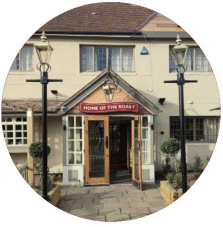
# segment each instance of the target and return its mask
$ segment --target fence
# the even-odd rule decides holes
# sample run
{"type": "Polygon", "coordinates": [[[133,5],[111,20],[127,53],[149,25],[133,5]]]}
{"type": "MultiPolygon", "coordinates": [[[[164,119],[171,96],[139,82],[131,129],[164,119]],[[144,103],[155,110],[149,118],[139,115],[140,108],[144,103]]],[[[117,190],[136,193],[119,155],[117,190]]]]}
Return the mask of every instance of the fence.
{"type": "Polygon", "coordinates": [[[28,167],[27,163],[22,164],[18,165],[17,164],[17,168],[20,173],[27,182],[28,182],[28,167]]]}

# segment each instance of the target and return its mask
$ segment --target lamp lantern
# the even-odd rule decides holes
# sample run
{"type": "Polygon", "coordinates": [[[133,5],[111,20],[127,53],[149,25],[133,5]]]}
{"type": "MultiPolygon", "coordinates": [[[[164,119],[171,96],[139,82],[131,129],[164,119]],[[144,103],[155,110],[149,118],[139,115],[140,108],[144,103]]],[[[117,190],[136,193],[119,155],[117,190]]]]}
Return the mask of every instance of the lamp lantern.
{"type": "Polygon", "coordinates": [[[183,68],[185,61],[188,49],[188,46],[184,45],[181,44],[182,40],[181,40],[179,35],[177,35],[176,45],[173,47],[172,52],[172,53],[176,66],[180,67],[181,65],[183,68]]]}
{"type": "Polygon", "coordinates": [[[105,91],[106,100],[108,101],[112,101],[113,97],[114,91],[116,88],[116,87],[112,85],[112,81],[109,79],[108,78],[107,83],[105,86],[103,86],[104,93],[105,91]]]}
{"type": "Polygon", "coordinates": [[[53,49],[50,45],[50,44],[47,40],[47,38],[44,31],[43,30],[42,34],[41,38],[40,36],[41,42],[37,43],[34,45],[39,59],[40,65],[48,65],[49,63],[49,62],[53,49]]]}

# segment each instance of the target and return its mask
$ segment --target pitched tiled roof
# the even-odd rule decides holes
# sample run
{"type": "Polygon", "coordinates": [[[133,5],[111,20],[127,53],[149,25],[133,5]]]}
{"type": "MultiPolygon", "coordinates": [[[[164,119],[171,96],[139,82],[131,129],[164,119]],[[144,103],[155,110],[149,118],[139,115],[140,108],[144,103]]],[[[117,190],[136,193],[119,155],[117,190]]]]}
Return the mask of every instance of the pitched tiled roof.
{"type": "Polygon", "coordinates": [[[39,31],[43,31],[43,30],[47,32],[51,31],[82,32],[133,32],[137,30],[142,24],[144,22],[156,12],[151,10],[137,5],[125,3],[115,2],[101,2],[103,3],[98,3],[81,6],[68,11],[54,18],[40,28],[39,31]]]}
{"type": "MultiPolygon", "coordinates": [[[[9,113],[24,113],[28,110],[26,109],[33,107],[35,113],[36,112],[42,112],[42,101],[39,99],[22,99],[18,100],[14,99],[3,99],[2,102],[2,113],[6,114],[9,113]]],[[[47,106],[47,107],[48,112],[55,112],[56,110],[65,100],[57,99],[48,99],[47,106]]]]}

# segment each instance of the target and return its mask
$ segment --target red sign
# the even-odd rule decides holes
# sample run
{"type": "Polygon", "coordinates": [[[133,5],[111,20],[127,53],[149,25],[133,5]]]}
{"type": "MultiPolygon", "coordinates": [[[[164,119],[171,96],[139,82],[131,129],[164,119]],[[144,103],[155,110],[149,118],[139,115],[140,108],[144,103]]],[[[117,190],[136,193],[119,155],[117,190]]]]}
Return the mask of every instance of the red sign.
{"type": "Polygon", "coordinates": [[[132,112],[137,113],[138,111],[138,105],[137,103],[129,102],[119,102],[115,103],[81,103],[79,104],[79,108],[80,112],[87,113],[106,113],[123,112],[132,112]]]}

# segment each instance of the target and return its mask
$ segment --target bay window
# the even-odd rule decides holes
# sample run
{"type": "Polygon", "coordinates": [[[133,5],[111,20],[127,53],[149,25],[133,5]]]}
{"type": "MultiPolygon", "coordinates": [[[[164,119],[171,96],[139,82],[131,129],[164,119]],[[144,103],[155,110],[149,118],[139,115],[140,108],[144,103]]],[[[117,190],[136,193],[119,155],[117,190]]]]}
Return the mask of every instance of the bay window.
{"type": "Polygon", "coordinates": [[[82,72],[89,71],[103,71],[106,67],[110,66],[114,71],[119,71],[117,72],[123,71],[127,72],[130,71],[130,72],[134,70],[133,55],[133,47],[116,47],[94,46],[81,46],[80,48],[80,52],[81,60],[80,58],[81,66],[81,70],[82,72]]]}
{"type": "Polygon", "coordinates": [[[25,117],[3,117],[2,120],[2,127],[5,140],[7,145],[17,146],[22,145],[26,145],[27,143],[27,121],[25,117]]]}

